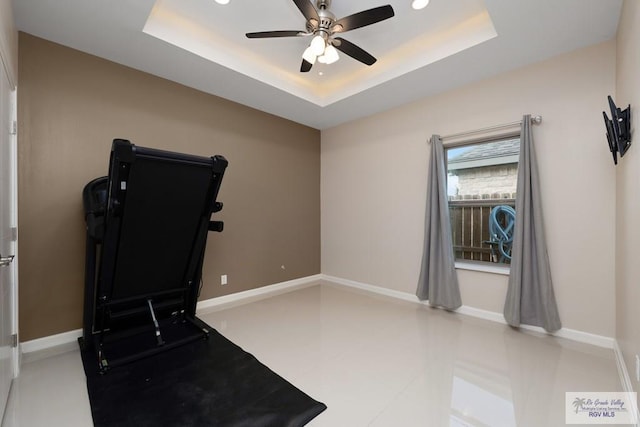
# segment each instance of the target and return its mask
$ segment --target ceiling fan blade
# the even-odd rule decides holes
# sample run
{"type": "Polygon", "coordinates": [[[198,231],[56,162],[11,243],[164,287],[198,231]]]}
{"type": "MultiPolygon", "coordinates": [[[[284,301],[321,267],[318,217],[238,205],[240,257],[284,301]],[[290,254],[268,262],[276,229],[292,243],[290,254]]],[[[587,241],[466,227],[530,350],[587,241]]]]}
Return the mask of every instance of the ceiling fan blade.
{"type": "Polygon", "coordinates": [[[320,20],[318,13],[316,9],[309,0],[293,0],[293,1],[304,16],[307,21],[314,20],[317,24],[320,20]]]}
{"type": "Polygon", "coordinates": [[[246,33],[246,37],[251,39],[252,38],[264,38],[287,37],[296,37],[309,35],[308,33],[301,31],[290,31],[285,30],[281,31],[270,31],[258,32],[246,33]]]}
{"type": "Polygon", "coordinates": [[[313,64],[303,59],[302,62],[300,70],[300,72],[309,72],[311,69],[313,65],[313,64]]]}
{"type": "Polygon", "coordinates": [[[335,32],[343,32],[348,31],[373,24],[390,18],[395,15],[394,11],[391,5],[385,5],[350,15],[339,20],[333,25],[332,30],[335,32]]]}
{"type": "Polygon", "coordinates": [[[353,58],[369,66],[373,65],[377,60],[377,59],[361,48],[354,44],[340,37],[336,37],[334,40],[340,41],[334,45],[336,49],[353,58]]]}

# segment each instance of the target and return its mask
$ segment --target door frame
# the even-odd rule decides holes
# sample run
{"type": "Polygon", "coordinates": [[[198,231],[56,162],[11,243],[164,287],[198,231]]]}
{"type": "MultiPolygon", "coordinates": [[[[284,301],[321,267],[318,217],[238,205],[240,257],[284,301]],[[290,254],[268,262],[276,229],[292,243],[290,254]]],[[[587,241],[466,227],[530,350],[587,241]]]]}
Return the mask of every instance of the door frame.
{"type": "Polygon", "coordinates": [[[14,230],[12,249],[14,257],[12,264],[12,284],[11,288],[12,302],[12,320],[11,331],[17,338],[16,344],[13,348],[12,362],[13,368],[13,378],[17,378],[20,371],[20,353],[18,319],[18,265],[19,261],[18,252],[18,160],[17,145],[18,141],[17,108],[17,86],[13,86],[11,93],[11,102],[10,100],[11,116],[10,120],[12,129],[10,133],[11,160],[10,158],[11,180],[11,225],[14,230]]]}

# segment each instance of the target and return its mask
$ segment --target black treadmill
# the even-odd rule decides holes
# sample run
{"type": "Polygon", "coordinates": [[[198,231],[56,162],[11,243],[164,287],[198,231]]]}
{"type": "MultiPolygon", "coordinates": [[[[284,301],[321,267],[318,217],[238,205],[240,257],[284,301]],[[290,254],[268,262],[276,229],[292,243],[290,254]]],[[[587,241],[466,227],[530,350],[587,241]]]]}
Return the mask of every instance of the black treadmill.
{"type": "Polygon", "coordinates": [[[212,214],[222,209],[222,204],[216,200],[228,161],[222,156],[204,157],[139,147],[124,139],[114,139],[112,147],[108,177],[97,178],[86,185],[83,191],[83,202],[87,227],[83,335],[79,340],[82,351],[94,351],[99,372],[194,341],[207,338],[210,328],[195,316],[208,231],[222,232],[223,222],[211,220],[212,214]]]}

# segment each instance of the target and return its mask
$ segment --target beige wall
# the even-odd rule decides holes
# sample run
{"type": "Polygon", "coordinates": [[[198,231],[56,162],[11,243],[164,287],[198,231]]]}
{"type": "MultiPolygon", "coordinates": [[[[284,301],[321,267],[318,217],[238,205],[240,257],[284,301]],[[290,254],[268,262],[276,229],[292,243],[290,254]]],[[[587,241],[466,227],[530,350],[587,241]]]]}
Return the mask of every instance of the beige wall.
{"type": "Polygon", "coordinates": [[[616,337],[623,354],[635,390],[639,391],[640,385],[635,378],[635,355],[640,354],[640,311],[637,306],[640,302],[640,263],[638,259],[640,247],[640,141],[637,131],[640,118],[640,3],[635,0],[625,0],[618,31],[617,44],[617,85],[615,101],[619,107],[624,108],[631,103],[632,118],[631,119],[633,143],[616,168],[617,175],[616,222],[616,294],[617,298],[616,313],[616,337]]]}
{"type": "MultiPolygon", "coordinates": [[[[322,230],[322,271],[326,274],[411,293],[416,291],[423,241],[426,182],[429,153],[427,139],[433,133],[444,135],[516,121],[526,113],[543,115],[543,124],[534,128],[535,146],[539,161],[549,255],[560,314],[564,327],[607,336],[614,336],[615,300],[614,270],[615,226],[615,172],[606,147],[601,112],[606,106],[606,96],[615,90],[615,42],[611,41],[571,53],[490,79],[337,127],[322,132],[322,176],[321,180],[322,230]]],[[[506,276],[464,271],[459,274],[463,304],[482,309],[501,312],[506,292],[506,276]]]]}
{"type": "Polygon", "coordinates": [[[217,218],[225,221],[225,230],[222,234],[210,233],[205,262],[201,300],[208,298],[320,273],[320,135],[319,131],[76,51],[24,34],[20,34],[19,145],[20,329],[22,341],[80,328],[83,292],[84,246],[84,224],[81,200],[81,190],[89,180],[106,174],[112,138],[129,138],[134,144],[207,156],[221,153],[230,161],[219,198],[226,205],[217,218]],[[228,274],[229,283],[225,288],[220,286],[220,274],[228,274]]]}

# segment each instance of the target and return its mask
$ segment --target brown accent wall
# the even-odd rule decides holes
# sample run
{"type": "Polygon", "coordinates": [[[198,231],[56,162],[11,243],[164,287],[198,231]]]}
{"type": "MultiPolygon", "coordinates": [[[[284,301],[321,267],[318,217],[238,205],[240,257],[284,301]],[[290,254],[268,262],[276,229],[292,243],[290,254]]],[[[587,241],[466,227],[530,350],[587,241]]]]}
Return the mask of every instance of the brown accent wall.
{"type": "Polygon", "coordinates": [[[200,300],[320,273],[320,132],[316,130],[141,72],[22,33],[19,38],[18,145],[19,205],[19,266],[20,334],[23,341],[81,328],[84,266],[84,225],[81,196],[84,185],[93,178],[106,175],[112,138],[126,138],[138,145],[207,156],[220,153],[230,161],[219,197],[225,207],[216,217],[225,222],[225,232],[209,234],[200,300]],[[223,288],[220,284],[220,274],[228,274],[229,284],[223,288]]]}

